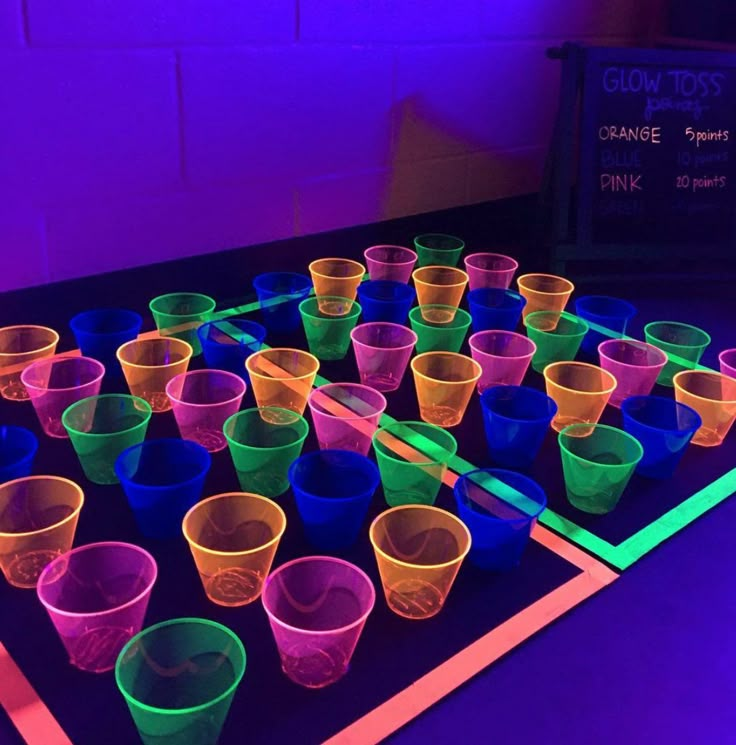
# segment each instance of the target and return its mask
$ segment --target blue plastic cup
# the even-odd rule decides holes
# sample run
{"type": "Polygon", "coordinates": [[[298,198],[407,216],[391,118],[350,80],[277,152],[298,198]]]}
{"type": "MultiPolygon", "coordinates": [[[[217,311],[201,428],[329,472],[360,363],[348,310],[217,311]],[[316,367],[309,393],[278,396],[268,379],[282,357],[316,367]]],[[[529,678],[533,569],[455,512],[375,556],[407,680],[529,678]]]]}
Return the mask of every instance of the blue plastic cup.
{"type": "Polygon", "coordinates": [[[475,333],[486,330],[503,330],[514,331],[517,327],[527,301],[524,297],[515,291],[496,288],[478,288],[468,292],[468,300],[469,308],[472,319],[472,328],[475,333]]]}
{"type": "Polygon", "coordinates": [[[369,280],[361,283],[357,288],[358,299],[362,309],[364,320],[368,322],[381,321],[402,324],[406,323],[410,309],[416,296],[414,287],[397,281],[383,280],[369,280]]]}
{"type": "Polygon", "coordinates": [[[309,296],[312,286],[311,278],[303,274],[288,272],[268,272],[256,276],[252,282],[257,294],[261,309],[263,322],[268,332],[278,334],[295,332],[301,325],[301,319],[299,311],[299,303],[309,296]]]}
{"type": "Polygon", "coordinates": [[[140,314],[127,309],[98,309],[83,312],[76,315],[70,320],[70,326],[82,355],[93,358],[103,363],[107,374],[115,376],[122,376],[122,370],[116,356],[117,349],[123,344],[136,338],[141,331],[143,320],[140,314]]]}
{"type": "Polygon", "coordinates": [[[501,385],[487,388],[481,396],[481,402],[484,426],[489,453],[494,462],[505,467],[517,469],[525,469],[531,467],[540,449],[551,422],[557,412],[557,405],[554,400],[543,392],[529,387],[514,385],[501,385]]]}
{"type": "Polygon", "coordinates": [[[308,540],[318,549],[326,551],[339,551],[350,547],[356,540],[363,524],[372,498],[380,480],[379,470],[375,463],[365,456],[352,451],[333,449],[327,449],[303,454],[290,465],[288,477],[295,496],[297,508],[304,524],[308,540]]]}
{"type": "Polygon", "coordinates": [[[244,381],[249,382],[249,378],[245,365],[245,359],[262,348],[266,335],[265,327],[253,321],[238,319],[231,319],[208,322],[202,325],[197,330],[207,367],[227,371],[240,376],[244,381]]]}
{"type": "Polygon", "coordinates": [[[211,457],[206,449],[193,441],[172,438],[145,441],[124,450],[116,459],[114,470],[121,483],[140,530],[148,538],[170,538],[180,535],[183,516],[200,499],[205,479],[211,464],[211,457]]]}
{"type": "Polygon", "coordinates": [[[607,339],[621,337],[625,334],[628,322],[637,312],[636,308],[630,303],[621,299],[605,296],[592,295],[579,297],[575,301],[576,316],[610,330],[614,335],[606,335],[591,328],[583,339],[581,347],[584,352],[590,354],[595,354],[599,344],[607,339]]]}
{"type": "Polygon", "coordinates": [[[454,493],[460,518],[470,531],[472,540],[468,560],[481,569],[495,571],[506,571],[518,565],[537,518],[546,507],[547,499],[545,492],[537,482],[519,473],[502,469],[478,469],[459,476],[454,486],[454,493]]]}
{"type": "Polygon", "coordinates": [[[38,447],[38,440],[31,431],[23,427],[7,425],[8,426],[0,426],[0,483],[28,476],[31,474],[32,466],[38,447]]]}
{"type": "Polygon", "coordinates": [[[655,479],[667,479],[672,476],[694,434],[700,427],[702,423],[701,417],[693,408],[669,398],[657,396],[633,396],[624,400],[621,405],[624,430],[638,440],[643,448],[643,456],[636,468],[636,474],[655,479]]]}

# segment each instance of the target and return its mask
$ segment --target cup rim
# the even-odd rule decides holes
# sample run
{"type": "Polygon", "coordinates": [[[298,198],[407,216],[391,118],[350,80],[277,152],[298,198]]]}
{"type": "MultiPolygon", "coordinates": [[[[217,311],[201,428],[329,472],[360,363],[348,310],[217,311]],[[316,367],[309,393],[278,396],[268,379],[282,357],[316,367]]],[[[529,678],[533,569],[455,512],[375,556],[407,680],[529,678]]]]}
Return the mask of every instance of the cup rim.
{"type": "Polygon", "coordinates": [[[579,336],[584,336],[590,330],[590,326],[583,318],[565,311],[553,311],[544,309],[531,312],[523,319],[523,323],[526,328],[531,328],[538,333],[565,338],[571,338],[579,336]],[[544,314],[551,314],[572,322],[580,326],[580,330],[573,333],[557,333],[556,330],[552,331],[538,328],[529,324],[529,319],[535,320],[544,314]]]}
{"type": "Polygon", "coordinates": [[[422,233],[414,237],[413,239],[415,247],[433,251],[439,251],[449,253],[458,252],[462,252],[466,246],[465,241],[457,236],[450,234],[438,232],[428,232],[426,233],[422,233]],[[424,245],[421,241],[430,237],[450,239],[460,244],[450,249],[445,249],[435,248],[424,245]]]}
{"type": "Polygon", "coordinates": [[[472,316],[468,311],[460,307],[453,306],[439,303],[429,303],[421,305],[417,305],[411,308],[409,312],[409,317],[410,323],[430,329],[450,330],[459,331],[468,329],[472,321],[472,316]],[[442,309],[454,312],[453,319],[446,324],[439,323],[431,326],[424,318],[422,314],[423,309],[428,308],[442,309]],[[455,318],[459,316],[463,322],[459,325],[454,325],[455,318]]]}
{"type": "Polygon", "coordinates": [[[662,368],[667,363],[668,358],[665,352],[655,345],[647,342],[633,339],[627,339],[613,338],[602,341],[598,346],[598,356],[623,367],[638,369],[645,368],[662,368]],[[624,343],[628,346],[632,346],[641,349],[643,345],[646,351],[655,350],[655,353],[660,356],[660,361],[654,364],[636,365],[626,362],[622,362],[613,358],[601,349],[611,342],[624,343]]]}
{"type": "Polygon", "coordinates": [[[309,426],[307,421],[303,415],[290,409],[286,409],[282,407],[270,406],[260,407],[256,406],[241,410],[228,417],[223,424],[223,432],[229,444],[235,445],[240,448],[245,448],[251,450],[280,450],[292,447],[296,444],[304,442],[309,432],[309,426]],[[274,446],[255,446],[242,443],[234,440],[232,436],[227,430],[231,427],[230,423],[243,415],[247,414],[252,415],[253,412],[259,412],[265,410],[273,410],[281,412],[287,412],[295,417],[294,423],[300,422],[304,431],[295,441],[284,445],[274,446]]]}
{"type": "Polygon", "coordinates": [[[59,341],[60,335],[55,330],[45,326],[30,324],[18,324],[0,328],[0,335],[7,332],[22,330],[37,329],[50,333],[52,340],[39,347],[21,352],[6,352],[0,351],[0,357],[15,357],[24,356],[30,354],[36,354],[45,352],[49,350],[53,350],[59,341]]]}
{"type": "Polygon", "coordinates": [[[339,279],[348,280],[361,278],[367,273],[365,267],[359,262],[355,260],[338,257],[326,257],[314,260],[307,266],[310,273],[321,278],[332,279],[339,279]],[[343,262],[355,268],[355,274],[335,277],[334,275],[324,273],[314,266],[322,262],[328,262],[330,261],[343,262]]]}
{"type": "Polygon", "coordinates": [[[404,302],[408,300],[413,301],[416,291],[412,286],[406,283],[395,280],[378,279],[372,280],[369,279],[358,285],[358,296],[361,297],[366,291],[370,292],[376,289],[379,284],[384,286],[389,285],[393,286],[405,293],[404,297],[394,298],[385,298],[367,295],[367,299],[375,303],[391,303],[404,302]]]}
{"type": "Polygon", "coordinates": [[[246,358],[245,363],[246,369],[250,375],[263,380],[302,380],[316,375],[319,370],[320,364],[319,360],[316,356],[305,350],[288,347],[270,347],[254,352],[246,358]],[[274,352],[295,352],[311,361],[315,366],[313,370],[299,375],[293,375],[283,378],[275,378],[263,374],[257,371],[252,370],[250,363],[253,358],[259,356],[263,356],[274,352]]]}
{"type": "Polygon", "coordinates": [[[172,292],[159,295],[150,300],[148,305],[149,309],[152,313],[179,318],[185,318],[193,316],[198,316],[204,313],[211,313],[216,308],[216,300],[210,296],[197,292],[182,291],[184,292],[172,292]],[[211,306],[199,311],[188,313],[174,313],[158,309],[153,306],[159,302],[173,297],[188,297],[206,300],[206,305],[211,306]]]}
{"type": "Polygon", "coordinates": [[[298,308],[301,315],[313,319],[327,321],[339,321],[352,320],[360,315],[362,311],[362,307],[356,299],[351,299],[343,296],[331,295],[313,295],[302,300],[299,304],[298,308]],[[351,308],[347,313],[338,316],[322,315],[318,315],[319,311],[319,300],[326,301],[342,301],[351,304],[351,308]],[[308,310],[306,305],[311,302],[317,303],[316,311],[308,310]]]}
{"type": "MultiPolygon", "coordinates": [[[[507,416],[491,409],[493,415],[507,421],[521,421],[525,423],[539,423],[551,421],[557,413],[558,407],[556,402],[547,394],[543,391],[529,386],[517,385],[496,384],[488,387],[480,395],[481,404],[484,411],[491,408],[487,404],[487,399],[491,398],[492,392],[498,389],[503,389],[507,390],[514,389],[517,391],[532,392],[535,396],[541,400],[542,396],[548,403],[552,402],[554,409],[550,417],[546,416],[531,419],[520,419],[507,416]]],[[[509,469],[495,469],[498,470],[511,470],[509,469]]],[[[478,470],[488,470],[486,469],[475,469],[478,470]]]]}
{"type": "Polygon", "coordinates": [[[169,380],[165,387],[165,392],[168,397],[173,403],[182,404],[191,408],[203,408],[215,406],[222,406],[233,403],[244,396],[247,388],[246,384],[240,376],[228,371],[212,368],[204,368],[202,369],[187,371],[177,374],[169,380]],[[174,396],[169,390],[173,383],[181,378],[200,376],[212,373],[216,373],[228,378],[242,386],[242,391],[225,400],[211,403],[195,403],[183,400],[180,396],[174,396]]]}
{"type": "MultiPolygon", "coordinates": [[[[379,434],[383,431],[387,431],[393,436],[398,438],[398,436],[389,430],[397,425],[409,426],[415,429],[419,427],[441,433],[448,438],[447,442],[453,447],[448,448],[438,443],[434,443],[441,447],[449,453],[447,460],[448,462],[456,455],[458,447],[456,438],[446,429],[430,423],[418,420],[395,420],[388,424],[380,426],[373,434],[371,439],[374,451],[378,452],[376,446],[379,434]]],[[[400,463],[406,463],[419,466],[436,465],[445,465],[442,461],[436,460],[408,461],[404,459],[400,460],[391,453],[385,452],[381,451],[382,456],[392,461],[400,463]]]]}
{"type": "Polygon", "coordinates": [[[131,394],[117,393],[110,393],[86,397],[75,402],[67,407],[62,414],[61,420],[63,425],[68,432],[72,432],[76,435],[90,438],[107,437],[126,432],[130,432],[148,424],[152,415],[152,408],[149,403],[142,398],[131,394]],[[76,409],[80,408],[84,405],[89,405],[91,401],[98,401],[101,399],[125,399],[135,403],[136,408],[141,407],[141,410],[145,417],[131,427],[113,432],[86,432],[78,429],[68,424],[69,412],[76,409]]]}
{"type": "Polygon", "coordinates": [[[116,351],[116,357],[123,368],[127,367],[131,368],[151,370],[168,368],[185,362],[188,364],[193,354],[193,347],[187,342],[174,336],[152,336],[154,337],[134,339],[124,343],[116,351]],[[133,362],[129,362],[123,359],[120,352],[135,344],[147,344],[151,342],[159,342],[164,341],[175,346],[180,345],[184,345],[185,356],[181,359],[176,361],[162,364],[148,365],[133,362]]]}
{"type": "Polygon", "coordinates": [[[315,450],[302,454],[293,460],[288,469],[288,480],[293,492],[296,488],[293,482],[293,475],[300,461],[315,460],[325,454],[332,453],[349,454],[356,457],[352,460],[359,460],[364,464],[369,464],[371,477],[371,487],[356,494],[340,497],[324,496],[305,489],[300,486],[298,490],[310,499],[322,502],[339,503],[345,503],[363,499],[368,492],[371,499],[381,480],[380,473],[377,465],[368,457],[354,451],[335,448],[328,448],[315,450]]]}
{"type": "Polygon", "coordinates": [[[468,338],[468,342],[471,352],[476,352],[479,354],[500,359],[519,359],[530,358],[537,352],[537,345],[530,339],[522,334],[512,331],[497,329],[489,329],[479,331],[474,333],[468,338]],[[482,335],[487,335],[490,334],[499,335],[521,339],[525,343],[531,346],[530,352],[521,355],[500,355],[487,352],[477,347],[477,339],[482,335]]]}
{"type": "Polygon", "coordinates": [[[282,271],[272,271],[268,272],[263,272],[255,276],[252,281],[253,287],[257,290],[265,290],[274,294],[293,295],[299,294],[311,290],[312,284],[311,279],[306,275],[298,272],[282,271]],[[296,277],[304,281],[304,287],[289,292],[279,293],[272,289],[260,287],[266,278],[270,278],[275,276],[290,277],[296,277]]]}
{"type": "Polygon", "coordinates": [[[399,267],[401,266],[412,265],[418,260],[418,254],[410,248],[396,244],[376,244],[366,248],[363,253],[364,258],[368,261],[373,261],[380,264],[399,267]],[[413,257],[406,261],[385,261],[381,259],[376,259],[368,256],[368,253],[373,251],[375,249],[387,249],[399,249],[412,255],[413,257]]]}
{"type": "Polygon", "coordinates": [[[59,393],[73,391],[95,384],[101,381],[105,374],[105,366],[99,361],[91,357],[81,356],[72,356],[61,354],[37,359],[24,368],[21,374],[21,381],[27,389],[37,391],[59,393]],[[79,384],[71,386],[57,387],[41,386],[28,382],[25,378],[34,371],[39,369],[46,365],[52,365],[58,363],[83,361],[86,363],[91,363],[91,367],[96,369],[96,373],[94,377],[79,384]]]}
{"type": "Polygon", "coordinates": [[[573,361],[559,361],[548,364],[542,372],[546,382],[548,382],[560,389],[582,395],[589,395],[598,396],[612,393],[616,389],[618,382],[614,375],[609,371],[597,365],[589,363],[573,361]],[[549,377],[548,371],[552,368],[556,369],[563,365],[591,368],[601,371],[613,381],[613,385],[609,386],[597,391],[583,391],[566,386],[559,383],[549,377]]]}
{"type": "Polygon", "coordinates": [[[412,278],[416,284],[418,282],[427,286],[451,288],[464,287],[469,283],[469,276],[464,270],[454,267],[443,265],[427,265],[415,269],[412,273],[412,278]],[[417,276],[420,273],[438,269],[452,273],[461,277],[460,281],[446,284],[439,284],[428,281],[417,276]]]}
{"type": "Polygon", "coordinates": [[[733,347],[722,350],[718,355],[718,359],[720,364],[726,366],[730,368],[736,369],[736,347],[733,347]],[[733,365],[728,362],[724,361],[724,356],[730,353],[735,357],[733,365]]]}
{"type": "MultiPolygon", "coordinates": [[[[241,324],[251,327],[259,332],[251,334],[257,342],[262,344],[266,338],[267,332],[263,325],[255,321],[249,319],[237,318],[221,318],[206,322],[197,327],[196,332],[199,339],[202,344],[208,343],[213,344],[217,344],[217,342],[211,342],[204,334],[219,323],[230,323],[237,327],[241,324]]],[[[248,346],[249,343],[236,340],[239,346],[248,346]]],[[[242,329],[247,333],[247,329],[242,329]]]]}
{"type": "Polygon", "coordinates": [[[383,408],[368,414],[361,415],[356,413],[354,416],[338,416],[325,412],[316,412],[327,416],[344,421],[364,420],[377,415],[382,415],[387,406],[387,401],[385,396],[378,390],[362,383],[344,382],[333,382],[313,388],[310,392],[307,399],[307,404],[314,415],[313,401],[312,400],[315,393],[319,391],[323,393],[325,389],[343,386],[348,386],[352,388],[358,388],[362,390],[367,390],[378,395],[383,402],[383,408]]]}
{"type": "Polygon", "coordinates": [[[416,344],[419,336],[411,329],[401,324],[383,321],[374,321],[361,324],[353,328],[350,333],[351,341],[367,348],[372,349],[387,349],[393,351],[397,351],[413,348],[416,344]],[[403,344],[393,347],[383,347],[361,341],[354,338],[359,329],[376,328],[377,326],[397,328],[413,336],[413,340],[409,343],[403,344]]]}
{"type": "Polygon", "coordinates": [[[115,474],[123,485],[130,483],[148,490],[154,491],[167,490],[175,487],[181,488],[190,484],[201,478],[205,477],[211,466],[211,455],[205,448],[194,441],[180,438],[170,437],[166,438],[157,438],[140,442],[125,449],[117,456],[114,466],[115,474]],[[120,472],[120,464],[124,456],[128,456],[134,450],[143,450],[147,447],[159,445],[165,443],[176,443],[176,447],[186,448],[194,452],[200,452],[204,457],[198,473],[184,480],[178,480],[168,484],[152,485],[143,483],[120,472]]]}
{"type": "Polygon", "coordinates": [[[685,434],[691,430],[694,432],[702,426],[702,418],[698,412],[690,406],[674,399],[668,398],[663,396],[649,395],[637,395],[628,397],[621,402],[621,410],[624,417],[624,424],[627,417],[634,421],[638,427],[656,432],[662,432],[678,434],[685,434]],[[636,413],[629,410],[635,402],[653,400],[659,402],[664,402],[669,405],[671,404],[675,410],[680,409],[684,409],[690,414],[695,416],[697,425],[683,428],[681,427],[676,428],[655,426],[648,423],[644,422],[637,418],[636,413]]]}
{"type": "Polygon", "coordinates": [[[79,312],[69,320],[69,325],[71,329],[75,334],[80,333],[88,335],[101,337],[120,333],[134,329],[139,333],[142,326],[143,320],[142,316],[135,311],[124,308],[98,308],[79,312]],[[114,314],[120,317],[126,317],[130,320],[130,325],[120,330],[109,332],[85,329],[80,327],[80,323],[97,315],[112,315],[114,314]]]}
{"type": "Polygon", "coordinates": [[[38,451],[39,443],[38,439],[30,429],[19,425],[8,424],[0,425],[0,432],[4,431],[19,434],[25,441],[28,446],[22,456],[16,460],[0,468],[0,469],[17,467],[24,464],[29,461],[32,461],[38,451]]]}
{"type": "Polygon", "coordinates": [[[711,336],[704,330],[691,324],[675,321],[653,321],[648,323],[644,327],[644,333],[655,339],[659,342],[668,345],[685,349],[705,349],[712,341],[711,336]],[[696,331],[703,336],[705,340],[701,343],[697,344],[680,344],[661,339],[652,332],[651,327],[661,325],[673,326],[680,328],[685,328],[696,331]]]}
{"type": "Polygon", "coordinates": [[[574,291],[575,287],[573,283],[566,278],[556,275],[545,273],[527,273],[517,278],[517,285],[521,290],[522,286],[527,291],[539,294],[553,296],[562,296],[569,295],[574,291]],[[563,282],[568,289],[550,292],[526,286],[522,282],[531,278],[537,278],[554,279],[563,282]]]}
{"type": "Polygon", "coordinates": [[[704,402],[720,404],[736,404],[736,379],[713,370],[682,370],[673,376],[673,384],[676,390],[679,390],[689,396],[704,402]],[[692,392],[683,386],[682,380],[687,376],[691,376],[694,374],[701,376],[705,375],[733,381],[733,387],[735,392],[733,398],[721,399],[708,398],[708,397],[698,394],[692,392]]]}
{"type": "Polygon", "coordinates": [[[519,267],[519,262],[509,255],[493,252],[475,252],[464,257],[464,263],[467,270],[468,266],[477,271],[497,274],[502,273],[515,272],[519,267]],[[483,267],[475,266],[470,261],[479,257],[492,257],[504,260],[510,262],[512,265],[501,269],[488,269],[483,267]]]}
{"type": "MultiPolygon", "coordinates": [[[[584,305],[592,301],[613,301],[621,306],[626,308],[627,315],[624,317],[628,320],[638,313],[636,307],[627,300],[613,296],[594,294],[590,295],[583,295],[576,298],[575,303],[576,310],[579,314],[580,305],[584,305]]],[[[621,316],[616,316],[609,314],[604,314],[589,310],[588,311],[590,315],[600,318],[620,318],[621,316]]]]}
{"type": "Polygon", "coordinates": [[[417,377],[434,382],[439,382],[445,385],[466,385],[470,383],[476,383],[481,376],[483,371],[479,362],[470,356],[458,353],[442,351],[428,351],[414,356],[410,362],[412,371],[417,377]],[[446,357],[461,358],[466,361],[470,361],[475,371],[472,377],[469,377],[462,380],[444,380],[440,378],[433,377],[417,369],[416,363],[424,360],[430,356],[435,357],[442,356],[446,357]]]}
{"type": "Polygon", "coordinates": [[[565,443],[566,439],[573,436],[569,434],[569,429],[585,427],[593,429],[603,429],[615,432],[625,440],[634,443],[639,453],[638,457],[633,459],[629,459],[624,463],[610,464],[596,463],[596,465],[607,470],[612,469],[628,468],[636,464],[642,459],[644,451],[642,445],[634,436],[622,429],[613,426],[600,423],[588,422],[578,422],[567,425],[558,434],[558,443],[560,448],[568,455],[576,460],[591,464],[591,461],[571,451],[565,443]]]}

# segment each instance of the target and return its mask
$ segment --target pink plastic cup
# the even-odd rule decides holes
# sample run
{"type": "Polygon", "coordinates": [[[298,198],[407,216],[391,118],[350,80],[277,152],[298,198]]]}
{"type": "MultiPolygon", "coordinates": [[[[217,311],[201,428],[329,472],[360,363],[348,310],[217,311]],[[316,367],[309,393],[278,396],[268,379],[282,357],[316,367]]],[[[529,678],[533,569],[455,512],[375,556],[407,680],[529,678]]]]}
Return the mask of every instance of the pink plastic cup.
{"type": "Polygon", "coordinates": [[[59,556],[46,566],[38,579],[37,593],[65,647],[72,665],[82,670],[97,673],[111,670],[123,646],[141,629],[151,592],[157,576],[157,566],[153,557],[145,550],[132,544],[117,542],[102,542],[81,546],[59,556]]]}
{"type": "Polygon", "coordinates": [[[469,287],[471,291],[478,288],[493,288],[508,289],[519,265],[517,261],[511,257],[501,254],[484,252],[469,255],[464,258],[465,268],[469,278],[469,287]]]}
{"type": "Polygon", "coordinates": [[[609,399],[609,404],[619,409],[624,399],[632,396],[649,395],[668,358],[665,352],[651,344],[635,340],[621,339],[610,339],[599,343],[598,350],[601,368],[613,374],[617,381],[617,385],[609,399]]]}
{"type": "Polygon", "coordinates": [[[404,375],[413,349],[417,340],[417,333],[406,327],[398,324],[385,322],[373,322],[359,325],[352,330],[351,335],[357,365],[362,383],[382,392],[394,391],[399,387],[404,375]]]}
{"type": "Polygon", "coordinates": [[[381,416],[385,410],[387,404],[386,399],[380,392],[368,386],[354,383],[334,383],[315,388],[307,399],[320,449],[336,449],[347,450],[366,455],[370,449],[373,434],[376,430],[381,416]]]}
{"type": "Polygon", "coordinates": [[[536,351],[536,344],[525,336],[514,332],[502,330],[488,330],[475,333],[468,339],[472,358],[481,365],[482,373],[477,385],[480,394],[488,388],[497,385],[520,385],[536,351]]]}
{"type": "Polygon", "coordinates": [[[408,248],[396,245],[378,245],[367,248],[364,252],[368,273],[371,280],[391,280],[408,284],[418,257],[416,252],[408,248]]]}
{"type": "Polygon", "coordinates": [[[736,378],[736,348],[732,348],[721,351],[718,358],[719,360],[720,370],[721,374],[731,377],[736,378]]]}
{"type": "Polygon", "coordinates": [[[227,440],[223,432],[223,426],[226,420],[239,410],[247,386],[240,376],[229,372],[218,370],[197,370],[176,375],[166,386],[166,393],[171,402],[174,415],[182,438],[195,441],[211,452],[216,452],[227,448],[227,440]]]}
{"type": "Polygon", "coordinates": [[[102,363],[92,358],[55,356],[36,361],[22,371],[21,380],[29,395],[40,423],[45,433],[51,437],[68,439],[69,435],[62,423],[62,415],[67,407],[85,398],[98,395],[105,369],[102,363]]]}
{"type": "Polygon", "coordinates": [[[358,567],[340,559],[324,556],[315,556],[296,559],[279,567],[266,580],[262,595],[263,606],[268,616],[279,653],[284,673],[297,684],[310,688],[319,688],[332,684],[345,674],[367,618],[375,605],[375,589],[369,577],[358,567]]]}

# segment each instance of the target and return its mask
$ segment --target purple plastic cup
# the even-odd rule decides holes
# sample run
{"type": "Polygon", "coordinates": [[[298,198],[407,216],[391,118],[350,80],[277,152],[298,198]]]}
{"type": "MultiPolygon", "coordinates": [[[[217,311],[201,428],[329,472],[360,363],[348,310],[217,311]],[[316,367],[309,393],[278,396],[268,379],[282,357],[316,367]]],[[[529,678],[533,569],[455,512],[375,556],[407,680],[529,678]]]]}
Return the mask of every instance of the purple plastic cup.
{"type": "Polygon", "coordinates": [[[511,257],[502,254],[485,252],[469,254],[464,259],[465,268],[469,278],[469,287],[471,291],[480,288],[491,288],[508,289],[519,265],[517,261],[511,257]]]}
{"type": "Polygon", "coordinates": [[[351,335],[357,365],[362,383],[382,392],[394,391],[398,388],[402,380],[417,339],[416,333],[407,327],[398,324],[386,322],[373,322],[359,325],[352,330],[351,335]]]}
{"type": "Polygon", "coordinates": [[[376,245],[368,248],[363,252],[370,280],[387,280],[396,281],[408,284],[418,257],[416,252],[406,247],[395,245],[376,245]]]}
{"type": "Polygon", "coordinates": [[[650,395],[658,376],[667,362],[667,355],[660,349],[648,343],[630,339],[609,339],[599,344],[598,349],[601,368],[612,374],[616,378],[617,384],[607,403],[620,409],[622,401],[629,397],[650,395]]]}
{"type": "Polygon", "coordinates": [[[308,399],[308,403],[320,449],[336,449],[347,450],[366,455],[370,449],[373,434],[387,405],[386,398],[378,391],[368,386],[355,383],[334,383],[314,388],[308,399]]]}
{"type": "Polygon", "coordinates": [[[497,385],[521,385],[525,375],[537,348],[532,340],[516,332],[501,330],[488,330],[475,333],[468,339],[472,358],[480,364],[482,373],[477,385],[480,394],[488,388],[497,385]]]}
{"type": "Polygon", "coordinates": [[[119,653],[125,644],[141,630],[150,595],[157,576],[157,566],[153,557],[145,550],[132,544],[117,542],[100,542],[81,546],[59,556],[46,566],[38,579],[37,593],[65,647],[72,665],[87,672],[103,672],[113,669],[119,653]]]}
{"type": "Polygon", "coordinates": [[[720,372],[724,375],[731,377],[736,378],[736,348],[732,348],[721,351],[718,357],[720,368],[720,372]]]}

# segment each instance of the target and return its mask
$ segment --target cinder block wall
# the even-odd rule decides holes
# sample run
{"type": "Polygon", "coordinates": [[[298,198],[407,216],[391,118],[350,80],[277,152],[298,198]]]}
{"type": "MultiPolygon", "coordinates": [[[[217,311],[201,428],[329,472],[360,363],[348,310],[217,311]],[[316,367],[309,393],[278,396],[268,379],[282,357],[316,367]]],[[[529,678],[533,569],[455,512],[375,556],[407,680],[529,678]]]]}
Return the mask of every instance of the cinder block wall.
{"type": "Polygon", "coordinates": [[[178,257],[536,191],[555,110],[559,66],[545,59],[545,47],[570,38],[605,44],[632,44],[642,31],[642,0],[246,0],[1,0],[0,13],[0,291],[178,257]]]}

